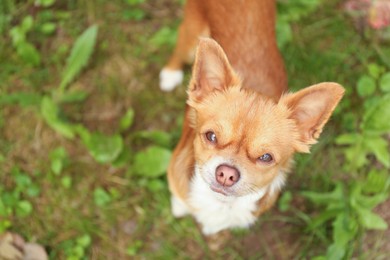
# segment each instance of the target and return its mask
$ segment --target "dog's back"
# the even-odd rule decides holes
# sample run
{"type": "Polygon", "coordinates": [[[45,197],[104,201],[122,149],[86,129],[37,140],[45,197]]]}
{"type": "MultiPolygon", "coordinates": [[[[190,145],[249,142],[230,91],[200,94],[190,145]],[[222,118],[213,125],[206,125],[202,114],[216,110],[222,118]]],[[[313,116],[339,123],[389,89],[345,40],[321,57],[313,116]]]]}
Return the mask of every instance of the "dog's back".
{"type": "Polygon", "coordinates": [[[286,89],[287,84],[283,61],[277,47],[275,32],[275,2],[272,0],[246,0],[242,1],[232,0],[202,0],[196,2],[204,8],[205,18],[209,24],[210,32],[210,36],[214,39],[221,45],[233,67],[239,74],[243,81],[243,86],[255,89],[268,96],[275,97],[279,97],[286,89]]]}
{"type": "Polygon", "coordinates": [[[209,36],[214,39],[221,45],[225,52],[233,67],[241,77],[243,81],[243,86],[255,89],[265,95],[276,99],[280,97],[287,87],[287,81],[283,61],[277,47],[275,33],[275,0],[188,0],[185,7],[184,18],[183,22],[179,30],[179,35],[177,45],[174,53],[169,62],[165,67],[165,70],[172,71],[180,71],[183,64],[193,52],[198,40],[198,36],[209,36]]]}

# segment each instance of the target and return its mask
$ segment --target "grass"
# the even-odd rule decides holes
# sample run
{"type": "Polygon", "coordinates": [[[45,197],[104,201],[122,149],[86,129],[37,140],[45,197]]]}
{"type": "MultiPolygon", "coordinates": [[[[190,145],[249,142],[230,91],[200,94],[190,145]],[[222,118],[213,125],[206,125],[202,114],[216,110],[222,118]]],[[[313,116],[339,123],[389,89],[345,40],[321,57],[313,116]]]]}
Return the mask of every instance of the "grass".
{"type": "MultiPolygon", "coordinates": [[[[329,234],[304,232],[310,214],[317,210],[300,195],[301,190],[330,190],[333,179],[344,179],[340,166],[343,161],[342,151],[334,143],[334,136],[352,127],[343,121],[344,114],[338,113],[333,117],[321,139],[309,155],[297,155],[295,171],[291,174],[286,190],[294,196],[286,212],[282,212],[276,207],[264,215],[250,231],[237,231],[224,250],[214,253],[209,251],[193,219],[187,217],[176,221],[170,213],[169,193],[164,175],[154,179],[137,175],[129,164],[119,168],[108,164],[98,164],[79,141],[66,139],[48,127],[34,106],[23,107],[14,104],[3,106],[0,113],[0,182],[9,193],[16,188],[12,171],[15,167],[29,176],[39,188],[39,195],[32,198],[23,193],[22,198],[31,202],[34,210],[26,217],[11,216],[11,231],[19,233],[29,240],[44,244],[52,259],[64,259],[76,254],[76,250],[83,250],[79,259],[124,259],[130,257],[160,259],[293,259],[311,258],[325,252],[330,240],[329,234]],[[68,155],[68,159],[59,175],[52,172],[49,153],[58,147],[64,147],[68,155]],[[91,243],[81,249],[79,238],[89,235],[91,243]],[[72,185],[65,185],[62,178],[69,176],[72,185]],[[103,189],[106,193],[96,195],[96,189],[103,189]]],[[[81,123],[91,130],[112,134],[121,118],[130,107],[135,111],[134,125],[123,134],[125,149],[134,152],[142,150],[149,142],[133,138],[132,134],[142,130],[162,130],[171,134],[174,143],[178,140],[186,94],[184,86],[169,94],[160,92],[158,88],[158,73],[171,52],[174,34],[182,14],[180,1],[96,1],[69,1],[65,3],[58,1],[49,10],[54,16],[47,18],[42,14],[46,8],[31,9],[32,2],[24,3],[15,2],[12,21],[0,36],[0,95],[24,92],[43,94],[58,86],[62,69],[72,44],[77,36],[91,24],[99,24],[98,42],[92,61],[77,80],[70,85],[68,89],[85,91],[89,94],[85,102],[66,104],[63,113],[70,121],[81,123]],[[42,54],[42,64],[36,67],[28,66],[16,55],[7,32],[11,25],[17,24],[27,14],[33,13],[57,24],[56,33],[44,36],[36,27],[27,37],[42,54]],[[141,20],[123,11],[138,8],[144,13],[141,20]],[[161,29],[166,30],[158,36],[161,29]]],[[[353,113],[361,113],[354,88],[357,79],[371,62],[383,64],[374,44],[357,33],[352,22],[339,8],[340,1],[325,1],[315,12],[293,23],[293,40],[282,49],[289,76],[289,85],[294,90],[322,81],[337,81],[346,87],[353,113]]],[[[380,257],[386,254],[383,248],[389,247],[385,232],[375,232],[370,235],[369,242],[379,246],[368,248],[362,243],[360,249],[369,260],[371,255],[380,257]]],[[[388,45],[378,44],[383,51],[388,51],[388,45]]]]}

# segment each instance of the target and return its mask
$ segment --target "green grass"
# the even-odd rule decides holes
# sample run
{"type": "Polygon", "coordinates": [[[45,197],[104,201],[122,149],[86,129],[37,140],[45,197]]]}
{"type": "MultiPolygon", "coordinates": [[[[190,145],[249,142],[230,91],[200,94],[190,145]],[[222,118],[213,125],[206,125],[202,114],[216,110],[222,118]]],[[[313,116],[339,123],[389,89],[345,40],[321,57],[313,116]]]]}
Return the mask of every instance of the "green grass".
{"type": "MultiPolygon", "coordinates": [[[[131,164],[136,154],[155,142],[136,137],[135,133],[145,130],[161,130],[167,132],[172,140],[169,149],[178,141],[186,95],[184,86],[171,93],[161,93],[158,87],[158,73],[172,51],[175,32],[182,14],[180,1],[69,1],[65,4],[58,0],[52,7],[39,9],[35,15],[38,22],[27,35],[27,40],[36,46],[41,55],[42,63],[36,67],[28,65],[17,56],[7,32],[32,11],[33,0],[24,3],[8,0],[16,6],[10,13],[12,18],[0,35],[0,97],[23,92],[39,95],[48,94],[61,83],[61,74],[74,41],[88,26],[96,23],[99,27],[97,43],[91,61],[78,78],[69,85],[69,90],[81,90],[89,93],[85,101],[63,105],[61,115],[72,123],[80,123],[90,130],[108,134],[116,134],[119,121],[131,107],[135,112],[134,125],[120,134],[129,157],[124,166],[116,167],[111,164],[99,164],[89,155],[88,150],[79,139],[69,140],[50,128],[40,114],[38,106],[30,105],[4,104],[0,111],[0,184],[7,193],[17,189],[11,170],[16,167],[29,176],[41,193],[32,198],[22,192],[21,198],[33,204],[32,212],[25,217],[10,214],[11,231],[44,245],[53,259],[65,259],[80,250],[78,259],[124,259],[128,257],[159,259],[302,259],[324,254],[332,241],[330,225],[315,232],[307,232],[306,227],[311,215],[317,215],[319,209],[311,204],[299,193],[303,190],[331,191],[335,180],[348,180],[341,167],[344,162],[343,150],[335,144],[335,136],[355,129],[345,118],[345,110],[333,116],[318,144],[314,146],[311,154],[296,156],[296,165],[285,189],[293,194],[289,209],[283,213],[276,207],[261,218],[255,226],[248,231],[234,231],[234,237],[222,251],[210,252],[193,219],[189,217],[177,220],[171,215],[167,183],[164,176],[153,178],[138,175],[131,164]],[[60,172],[56,174],[51,168],[50,152],[62,146],[68,155],[60,172]],[[38,30],[43,21],[55,22],[57,29],[53,34],[45,35],[38,30]],[[91,237],[91,243],[83,246],[82,237],[91,237]],[[64,184],[64,176],[70,180],[72,184],[64,184]],[[95,195],[97,189],[105,192],[95,195]],[[128,13],[123,10],[140,10],[128,13]]],[[[288,73],[290,89],[296,90],[321,81],[336,81],[346,86],[347,94],[341,106],[358,115],[362,114],[361,104],[354,88],[359,77],[366,72],[367,63],[385,65],[371,41],[364,38],[354,30],[353,23],[339,8],[340,1],[324,1],[316,11],[292,23],[293,38],[282,50],[288,73]]],[[[378,231],[363,237],[361,244],[355,247],[367,258],[386,255],[386,231],[378,231]],[[377,246],[368,249],[369,242],[377,246]]],[[[375,43],[384,53],[389,52],[389,45],[375,43]]],[[[191,70],[187,70],[187,82],[191,70]]]]}

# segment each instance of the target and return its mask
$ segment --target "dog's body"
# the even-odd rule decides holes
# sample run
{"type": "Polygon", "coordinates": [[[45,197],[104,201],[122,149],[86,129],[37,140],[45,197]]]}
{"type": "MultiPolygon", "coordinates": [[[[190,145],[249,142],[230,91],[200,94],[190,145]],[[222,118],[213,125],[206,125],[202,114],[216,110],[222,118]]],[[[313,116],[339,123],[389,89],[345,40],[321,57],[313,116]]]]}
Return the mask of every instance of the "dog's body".
{"type": "Polygon", "coordinates": [[[274,204],[284,183],[286,175],[290,169],[294,152],[309,152],[310,145],[315,143],[324,126],[343,94],[343,88],[335,83],[322,83],[302,90],[294,94],[282,94],[286,89],[286,77],[282,60],[277,49],[274,30],[275,22],[275,3],[271,0],[222,1],[188,0],[186,5],[184,21],[180,29],[178,42],[174,55],[164,70],[180,70],[185,57],[189,54],[191,47],[198,42],[197,35],[207,32],[222,45],[222,49],[213,39],[202,39],[197,50],[192,78],[189,87],[187,105],[182,135],[172,157],[168,171],[169,186],[172,193],[172,210],[175,217],[192,214],[200,224],[205,235],[211,236],[223,230],[235,227],[246,227],[252,224],[258,216],[274,204]],[[195,24],[191,24],[191,18],[195,20],[195,24]]]}

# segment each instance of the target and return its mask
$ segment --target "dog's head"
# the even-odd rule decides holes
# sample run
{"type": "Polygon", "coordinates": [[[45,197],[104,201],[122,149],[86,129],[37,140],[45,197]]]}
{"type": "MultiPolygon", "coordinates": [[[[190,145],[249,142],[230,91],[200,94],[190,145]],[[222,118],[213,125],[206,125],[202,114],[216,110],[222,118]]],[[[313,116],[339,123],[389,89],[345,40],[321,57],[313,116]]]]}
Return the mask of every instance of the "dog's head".
{"type": "Polygon", "coordinates": [[[210,39],[202,39],[199,44],[193,69],[193,73],[188,92],[188,103],[190,107],[190,125],[195,129],[194,151],[197,172],[213,191],[229,196],[241,196],[258,192],[266,188],[277,189],[283,184],[284,174],[289,169],[294,152],[308,153],[311,144],[315,143],[328,119],[344,93],[344,89],[336,83],[322,83],[304,89],[296,93],[283,95],[277,102],[259,93],[245,88],[231,66],[221,47],[214,41],[210,39]]]}

